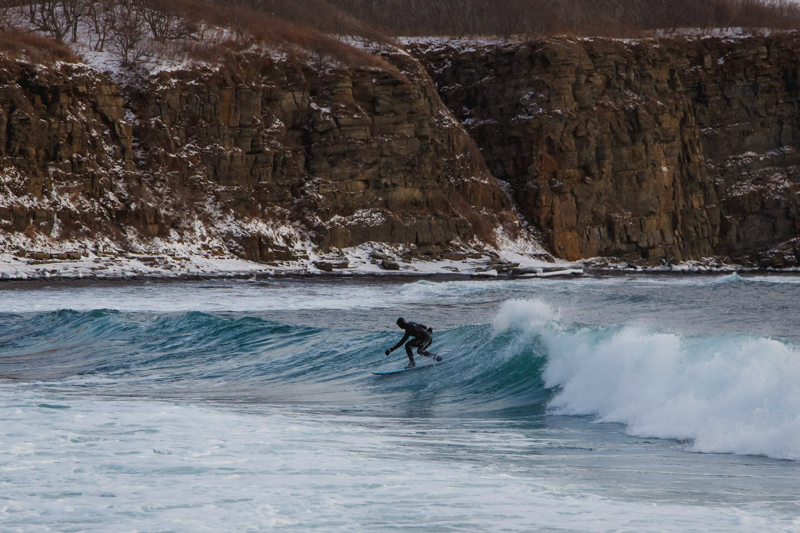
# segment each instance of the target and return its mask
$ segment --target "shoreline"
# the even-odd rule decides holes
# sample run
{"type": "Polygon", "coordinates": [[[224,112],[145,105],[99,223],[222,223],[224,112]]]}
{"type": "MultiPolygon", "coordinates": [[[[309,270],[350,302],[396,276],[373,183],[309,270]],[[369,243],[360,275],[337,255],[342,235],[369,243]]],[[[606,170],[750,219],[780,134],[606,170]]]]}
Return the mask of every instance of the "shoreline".
{"type": "Polygon", "coordinates": [[[766,276],[783,277],[800,276],[800,270],[782,270],[737,266],[686,270],[672,270],[661,267],[647,268],[598,268],[588,267],[553,269],[547,272],[514,275],[506,273],[490,275],[475,273],[441,272],[339,272],[307,271],[219,272],[168,274],[162,273],[73,276],[68,275],[36,276],[13,278],[0,278],[0,290],[27,285],[39,286],[52,285],[121,284],[191,282],[232,280],[236,281],[247,280],[252,281],[287,280],[317,282],[340,280],[374,282],[412,282],[424,280],[441,282],[450,281],[508,281],[537,279],[542,280],[554,279],[565,281],[580,279],[608,279],[628,276],[663,277],[679,278],[686,277],[709,277],[735,274],[744,278],[755,276],[766,276]]]}

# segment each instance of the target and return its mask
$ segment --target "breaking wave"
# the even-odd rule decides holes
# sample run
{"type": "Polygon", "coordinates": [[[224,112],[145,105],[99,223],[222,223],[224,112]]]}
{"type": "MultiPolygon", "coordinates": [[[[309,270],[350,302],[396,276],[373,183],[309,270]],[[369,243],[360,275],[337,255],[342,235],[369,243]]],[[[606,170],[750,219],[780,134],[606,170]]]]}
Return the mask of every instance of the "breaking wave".
{"type": "Polygon", "coordinates": [[[397,340],[395,333],[290,325],[242,313],[140,313],[106,310],[0,314],[0,378],[6,386],[44,386],[87,394],[275,404],[283,403],[391,416],[518,416],[579,415],[622,424],[633,435],[684,440],[696,451],[762,455],[800,461],[800,348],[774,339],[742,336],[685,336],[629,326],[597,327],[571,323],[548,305],[538,300],[510,300],[502,304],[491,324],[460,327],[436,333],[433,349],[445,356],[445,362],[433,368],[388,378],[373,376],[371,370],[402,367],[405,357],[400,351],[387,358],[382,352],[397,340]]]}
{"type": "Polygon", "coordinates": [[[548,361],[543,375],[544,385],[557,391],[548,404],[552,412],[569,415],[595,415],[600,421],[624,423],[629,433],[640,436],[688,440],[696,451],[764,455],[777,458],[799,460],[800,455],[800,350],[797,346],[772,339],[741,336],[715,336],[689,337],[626,326],[599,328],[567,326],[557,320],[557,315],[540,302],[510,301],[504,304],[495,320],[495,331],[519,335],[543,345],[548,361]]]}

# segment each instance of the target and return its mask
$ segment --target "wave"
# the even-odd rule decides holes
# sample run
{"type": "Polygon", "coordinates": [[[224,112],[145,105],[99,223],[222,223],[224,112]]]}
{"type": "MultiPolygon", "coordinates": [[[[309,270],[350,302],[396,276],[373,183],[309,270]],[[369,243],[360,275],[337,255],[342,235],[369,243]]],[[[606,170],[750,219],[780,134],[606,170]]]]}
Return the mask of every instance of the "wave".
{"type": "Polygon", "coordinates": [[[688,440],[696,451],[762,455],[778,458],[800,460],[800,348],[774,339],[739,336],[684,337],[676,334],[656,332],[628,326],[611,328],[571,327],[560,324],[556,313],[540,302],[510,301],[503,305],[495,321],[495,330],[506,334],[511,330],[518,335],[537,340],[544,345],[548,360],[543,376],[545,386],[558,390],[549,403],[550,412],[569,415],[596,415],[600,421],[623,423],[631,435],[688,440]]]}
{"type": "Polygon", "coordinates": [[[599,327],[572,323],[551,306],[539,300],[510,300],[502,304],[491,324],[463,326],[436,332],[433,349],[445,356],[445,362],[431,370],[408,373],[388,379],[371,376],[371,370],[405,365],[402,350],[387,358],[382,352],[397,340],[398,333],[292,325],[242,313],[136,313],[107,310],[50,312],[20,315],[0,314],[0,379],[96,394],[261,403],[292,403],[397,416],[517,416],[544,417],[548,414],[591,416],[600,421],[620,423],[633,435],[685,440],[697,451],[763,455],[800,461],[800,348],[774,339],[729,335],[685,336],[626,325],[599,327]]]}

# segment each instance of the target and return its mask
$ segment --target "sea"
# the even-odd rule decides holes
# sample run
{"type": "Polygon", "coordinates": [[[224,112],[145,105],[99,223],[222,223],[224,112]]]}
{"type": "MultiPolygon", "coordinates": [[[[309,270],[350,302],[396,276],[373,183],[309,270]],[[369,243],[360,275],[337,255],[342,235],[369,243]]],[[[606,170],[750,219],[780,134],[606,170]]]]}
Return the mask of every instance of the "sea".
{"type": "Polygon", "coordinates": [[[0,284],[0,532],[155,532],[292,531],[799,532],[800,520],[800,275],[663,275],[630,273],[573,279],[301,278],[158,281],[13,282],[0,284]],[[383,354],[403,336],[395,321],[400,316],[433,328],[433,350],[444,358],[438,365],[418,355],[418,370],[392,376],[373,376],[374,371],[400,369],[408,363],[403,349],[383,354]]]}

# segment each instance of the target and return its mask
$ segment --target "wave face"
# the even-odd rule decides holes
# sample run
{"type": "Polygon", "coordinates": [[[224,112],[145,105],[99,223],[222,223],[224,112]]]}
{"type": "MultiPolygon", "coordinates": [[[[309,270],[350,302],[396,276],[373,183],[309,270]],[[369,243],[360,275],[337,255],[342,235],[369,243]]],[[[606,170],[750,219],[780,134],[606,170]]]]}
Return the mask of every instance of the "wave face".
{"type": "Polygon", "coordinates": [[[491,323],[459,326],[436,332],[434,347],[447,361],[435,367],[388,378],[370,375],[372,370],[400,367],[406,363],[402,349],[386,359],[382,352],[400,337],[393,331],[285,324],[275,319],[230,312],[141,313],[106,310],[0,314],[0,377],[19,383],[101,395],[301,405],[390,416],[516,416],[579,415],[624,424],[631,435],[687,440],[696,451],[763,455],[800,461],[800,349],[795,345],[766,338],[731,335],[685,336],[626,325],[588,326],[571,322],[540,300],[510,300],[501,304],[491,323]]]}
{"type": "MultiPolygon", "coordinates": [[[[382,353],[401,336],[395,333],[289,325],[258,317],[194,312],[167,315],[137,314],[106,310],[87,311],[58,311],[32,315],[1,315],[0,324],[6,332],[0,339],[0,378],[29,381],[49,380],[51,386],[90,388],[96,393],[116,395],[142,395],[166,398],[199,397],[240,402],[267,402],[326,405],[399,416],[408,412],[445,414],[508,411],[543,414],[549,394],[540,379],[546,358],[507,335],[494,334],[490,326],[464,326],[437,333],[434,348],[450,352],[444,365],[384,380],[370,374],[373,369],[402,367],[407,361],[404,350],[398,350],[388,359],[382,353]]],[[[420,366],[427,364],[426,358],[417,356],[420,366]]]]}

